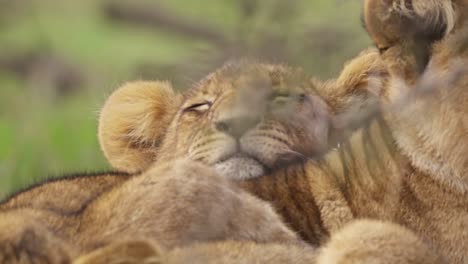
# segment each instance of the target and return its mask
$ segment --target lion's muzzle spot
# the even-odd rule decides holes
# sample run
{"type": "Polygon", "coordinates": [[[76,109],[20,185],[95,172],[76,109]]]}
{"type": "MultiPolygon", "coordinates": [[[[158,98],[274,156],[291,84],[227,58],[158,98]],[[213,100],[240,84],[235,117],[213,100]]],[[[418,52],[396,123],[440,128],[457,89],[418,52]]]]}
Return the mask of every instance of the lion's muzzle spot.
{"type": "Polygon", "coordinates": [[[242,180],[254,178],[259,177],[265,174],[266,169],[261,163],[250,157],[245,155],[237,154],[225,160],[220,162],[214,165],[216,171],[225,176],[231,179],[238,180],[242,180]]]}

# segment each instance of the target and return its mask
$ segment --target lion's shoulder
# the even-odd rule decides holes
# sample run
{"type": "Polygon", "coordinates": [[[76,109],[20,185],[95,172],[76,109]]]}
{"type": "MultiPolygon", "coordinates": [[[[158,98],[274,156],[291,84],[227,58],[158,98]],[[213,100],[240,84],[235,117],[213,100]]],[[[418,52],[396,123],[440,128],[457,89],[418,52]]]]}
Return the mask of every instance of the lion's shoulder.
{"type": "Polygon", "coordinates": [[[102,172],[100,173],[90,173],[74,174],[56,177],[41,181],[19,190],[11,194],[0,203],[0,210],[5,210],[21,208],[34,208],[40,210],[48,210],[55,211],[59,213],[70,214],[78,212],[84,208],[87,204],[103,193],[121,184],[129,179],[131,175],[121,172],[102,172]]]}

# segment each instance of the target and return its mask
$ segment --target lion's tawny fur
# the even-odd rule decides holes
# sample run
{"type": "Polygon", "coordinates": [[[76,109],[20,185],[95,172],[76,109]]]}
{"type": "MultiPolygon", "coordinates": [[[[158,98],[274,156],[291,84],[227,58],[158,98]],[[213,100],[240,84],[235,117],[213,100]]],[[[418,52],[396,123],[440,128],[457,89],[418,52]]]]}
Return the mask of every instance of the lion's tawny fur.
{"type": "Polygon", "coordinates": [[[459,264],[467,262],[468,220],[468,195],[466,129],[467,77],[450,77],[457,61],[466,62],[468,53],[462,48],[454,48],[463,35],[463,13],[466,9],[463,0],[414,2],[413,9],[394,9],[405,16],[386,13],[393,1],[367,0],[364,4],[364,20],[370,35],[380,49],[380,54],[372,50],[364,52],[346,66],[339,78],[326,82],[310,79],[299,70],[283,66],[245,62],[230,64],[212,74],[180,96],[173,92],[169,84],[160,82],[128,83],[112,95],[102,111],[100,122],[100,141],[107,158],[117,168],[133,174],[120,176],[111,174],[62,180],[40,186],[14,196],[0,205],[0,228],[14,232],[0,232],[0,260],[12,262],[33,259],[64,263],[79,256],[78,263],[99,263],[129,258],[128,263],[153,263],[216,262],[235,263],[241,261],[279,263],[439,263],[444,261],[459,264]],[[424,23],[410,29],[427,37],[422,44],[401,27],[422,18],[424,23]],[[435,87],[429,95],[419,96],[428,78],[435,87]],[[430,78],[438,75],[452,83],[439,83],[430,78]],[[36,252],[37,241],[41,241],[41,252],[36,252]],[[441,34],[437,22],[445,25],[441,34]],[[238,156],[237,151],[246,152],[247,156],[238,156]]]}

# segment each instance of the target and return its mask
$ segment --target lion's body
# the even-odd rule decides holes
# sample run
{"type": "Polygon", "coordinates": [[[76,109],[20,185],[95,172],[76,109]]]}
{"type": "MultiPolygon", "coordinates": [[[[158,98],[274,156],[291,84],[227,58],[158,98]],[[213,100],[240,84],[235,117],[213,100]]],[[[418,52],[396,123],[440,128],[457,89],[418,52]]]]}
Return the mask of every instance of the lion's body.
{"type": "Polygon", "coordinates": [[[452,263],[465,263],[468,259],[467,250],[468,232],[466,228],[468,221],[468,195],[446,185],[431,175],[423,172],[411,164],[411,160],[400,152],[394,140],[386,135],[388,127],[384,126],[378,120],[370,123],[368,128],[356,132],[347,142],[340,145],[340,149],[334,151],[326,156],[320,165],[314,163],[301,169],[298,176],[290,168],[288,176],[272,177],[264,177],[241,183],[249,191],[266,200],[272,202],[276,209],[299,234],[308,242],[315,242],[317,238],[326,238],[325,234],[332,233],[342,228],[353,219],[375,219],[397,223],[413,231],[435,251],[452,263]]]}
{"type": "MultiPolygon", "coordinates": [[[[327,158],[328,165],[334,168],[333,161],[340,159],[339,166],[332,169],[333,173],[328,175],[342,179],[340,186],[354,215],[359,218],[380,219],[400,224],[414,231],[437,252],[449,260],[449,263],[465,263],[468,257],[466,253],[468,248],[464,241],[468,241],[468,233],[464,227],[468,220],[468,195],[461,192],[442,182],[433,174],[424,172],[413,164],[413,161],[401,152],[396,140],[390,143],[383,144],[381,136],[375,135],[386,131],[376,131],[372,133],[363,130],[356,133],[351,139],[350,145],[354,141],[357,147],[348,147],[345,143],[342,149],[327,158]],[[358,157],[364,153],[370,153],[370,156],[358,157]]],[[[386,129],[377,124],[370,124],[377,130],[386,129]]]]}
{"type": "MultiPolygon", "coordinates": [[[[300,252],[304,261],[317,257],[315,247],[304,247],[300,239],[289,228],[296,231],[308,244],[317,247],[327,242],[330,235],[337,234],[355,218],[369,218],[397,222],[413,229],[425,239],[433,238],[424,236],[432,226],[417,215],[424,206],[416,204],[417,199],[409,199],[408,203],[402,202],[409,192],[400,192],[407,184],[406,176],[412,168],[397,148],[382,119],[376,118],[366,127],[354,132],[352,136],[320,161],[298,161],[278,167],[260,177],[236,180],[237,174],[230,176],[246,190],[269,202],[282,217],[278,217],[267,204],[249,195],[207,167],[192,164],[188,161],[177,163],[171,167],[170,158],[161,158],[166,165],[153,165],[143,173],[132,176],[104,175],[52,182],[18,194],[2,205],[2,210],[7,210],[6,214],[19,210],[21,214],[46,226],[69,244],[74,257],[104,247],[104,254],[109,254],[105,246],[117,241],[144,239],[154,240],[163,251],[168,251],[167,259],[178,259],[179,254],[171,253],[173,249],[188,246],[187,252],[179,255],[208,250],[190,246],[196,241],[213,242],[221,240],[254,241],[255,248],[266,242],[278,244],[264,247],[278,247],[278,254],[286,253],[289,260],[291,252],[300,252]],[[403,209],[411,205],[416,205],[407,212],[403,209]]],[[[338,258],[335,253],[348,250],[337,243],[338,250],[325,250],[322,259],[338,258]]],[[[449,245],[435,245],[438,250],[446,248],[457,251],[453,238],[449,236],[449,245]]],[[[124,98],[144,86],[138,84],[124,89],[124,98]]],[[[377,223],[379,232],[394,230],[395,226],[377,223]]],[[[369,231],[369,238],[376,236],[386,248],[386,236],[380,237],[378,233],[369,231]]],[[[224,70],[210,77],[217,82],[224,82],[224,70]]],[[[282,125],[276,125],[274,132],[280,137],[286,135],[280,130],[282,125]]],[[[382,249],[367,253],[366,257],[382,254],[382,249]]],[[[211,244],[215,248],[222,247],[225,251],[231,241],[226,244],[211,244]]],[[[390,251],[400,252],[398,246],[389,243],[390,251]]],[[[408,237],[402,236],[403,240],[413,241],[412,234],[408,232],[408,237]]],[[[180,135],[169,144],[178,145],[180,135]]],[[[264,256],[256,250],[253,259],[264,256]]],[[[95,253],[91,253],[91,259],[81,261],[92,263],[95,253]]],[[[344,111],[346,107],[340,105],[335,112],[344,111]]],[[[347,96],[353,96],[360,91],[353,90],[347,96]]],[[[196,147],[207,147],[194,140],[196,147]]],[[[415,256],[402,254],[404,260],[415,256]]],[[[357,235],[355,230],[353,239],[363,239],[357,235]]],[[[199,84],[209,88],[208,81],[199,84]]],[[[422,243],[419,252],[426,252],[422,243]]],[[[305,102],[299,110],[307,109],[305,102]]],[[[166,143],[162,142],[159,148],[165,148],[166,143]]],[[[336,98],[328,98],[338,104],[336,98]]],[[[247,244],[238,247],[253,247],[247,244]]],[[[365,227],[372,229],[372,223],[365,227]]],[[[323,92],[318,86],[317,93],[323,92]]],[[[221,83],[213,86],[222,87],[221,83]]]]}
{"type": "Polygon", "coordinates": [[[253,241],[260,243],[269,242],[273,243],[302,244],[297,236],[284,225],[279,217],[269,205],[240,190],[226,179],[217,175],[207,168],[188,161],[174,164],[175,169],[168,166],[158,167],[142,176],[134,177],[115,175],[86,176],[69,180],[57,181],[34,188],[27,192],[21,193],[2,204],[0,209],[2,230],[9,231],[0,236],[2,240],[0,259],[2,264],[21,260],[25,261],[38,250],[43,262],[59,263],[58,259],[74,258],[115,241],[142,239],[157,240],[160,247],[166,250],[191,244],[195,241],[214,241],[225,238],[253,241]],[[57,251],[40,252],[50,246],[46,241],[41,241],[39,247],[37,239],[43,237],[43,233],[60,241],[59,245],[53,244],[57,251]],[[16,252],[7,252],[8,247],[13,248],[16,252]]]}
{"type": "MultiPolygon", "coordinates": [[[[468,52],[457,44],[463,36],[460,21],[454,14],[465,10],[464,1],[451,1],[457,6],[452,14],[446,0],[423,2],[430,5],[403,6],[414,9],[417,16],[441,16],[413,29],[418,33],[429,31],[420,56],[406,46],[416,46],[398,20],[385,29],[379,12],[395,12],[387,6],[391,1],[366,0],[364,18],[368,31],[382,52],[366,51],[346,66],[339,78],[326,82],[313,81],[297,69],[276,65],[245,62],[229,64],[206,78],[182,95],[176,95],[166,82],[136,82],[123,86],[108,99],[101,114],[99,137],[104,153],[114,167],[130,175],[108,174],[74,178],[47,183],[20,193],[0,205],[0,262],[30,263],[34,260],[63,263],[85,254],[77,263],[105,263],[129,258],[135,262],[151,259],[157,263],[218,263],[235,263],[242,259],[252,262],[295,263],[437,263],[444,262],[460,264],[468,262],[468,146],[465,142],[468,121],[467,94],[468,78],[461,74],[453,74],[453,63],[468,61],[468,52]],[[446,22],[444,27],[435,26],[433,21],[446,22]],[[425,86],[436,87],[423,95],[425,86]]],[[[410,12],[404,23],[413,21],[410,12]]]]}
{"type": "MultiPolygon", "coordinates": [[[[269,204],[258,199],[237,187],[225,177],[221,176],[211,168],[199,162],[177,160],[184,157],[180,152],[185,152],[187,147],[186,138],[192,131],[185,120],[177,124],[177,119],[185,118],[177,108],[171,109],[168,105],[180,106],[171,89],[163,83],[140,83],[128,84],[113,95],[102,112],[101,131],[101,142],[106,153],[116,167],[134,164],[127,170],[133,174],[120,173],[71,177],[40,184],[12,196],[0,204],[0,225],[7,233],[0,232],[0,262],[18,262],[39,261],[57,263],[65,263],[81,255],[120,241],[140,239],[154,241],[165,251],[199,242],[222,241],[227,239],[261,244],[266,243],[285,244],[305,253],[303,259],[310,259],[317,254],[313,248],[305,245],[294,232],[287,227],[269,204]],[[129,121],[137,120],[143,122],[149,111],[158,111],[169,119],[166,129],[173,132],[157,131],[163,139],[160,144],[146,143],[142,137],[120,145],[118,139],[128,140],[117,135],[113,141],[107,141],[102,137],[112,138],[113,133],[133,133],[133,127],[125,128],[125,119],[116,130],[118,119],[126,114],[131,115],[129,121]],[[152,148],[145,154],[152,155],[153,148],[160,147],[159,160],[144,169],[146,161],[152,159],[128,154],[133,148],[142,152],[144,147],[152,148]],[[115,120],[109,120],[106,110],[112,115],[120,111],[115,120]],[[143,118],[135,118],[135,114],[141,114],[143,118]],[[140,100],[133,100],[134,96],[140,96],[140,100]],[[161,104],[160,109],[152,104],[161,104]],[[114,147],[121,148],[113,153],[114,147]],[[165,94],[169,100],[163,100],[165,94]]],[[[258,70],[263,73],[280,71],[277,75],[290,74],[283,66],[258,65],[258,70]]],[[[154,125],[145,123],[143,129],[152,140],[159,137],[147,131],[154,125]]],[[[149,113],[151,122],[163,119],[158,117],[158,113],[149,113]]],[[[212,91],[206,84],[202,83],[193,90],[206,89],[212,91]]],[[[233,75],[233,81],[239,81],[238,75],[233,75]]],[[[223,75],[219,73],[220,81],[224,81],[223,75]]],[[[203,145],[193,141],[198,147],[203,145]]],[[[153,126],[160,130],[165,128],[153,126]]]]}

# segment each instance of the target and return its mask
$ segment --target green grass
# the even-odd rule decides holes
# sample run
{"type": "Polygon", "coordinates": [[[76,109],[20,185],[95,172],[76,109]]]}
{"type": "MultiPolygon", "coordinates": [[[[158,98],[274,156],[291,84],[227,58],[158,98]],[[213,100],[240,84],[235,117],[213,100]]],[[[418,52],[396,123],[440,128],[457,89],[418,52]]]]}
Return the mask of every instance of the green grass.
{"type": "MultiPolygon", "coordinates": [[[[46,92],[49,88],[0,71],[0,198],[11,191],[44,178],[71,172],[105,170],[109,168],[99,149],[97,138],[97,113],[106,96],[119,84],[134,77],[132,71],[141,62],[156,62],[161,65],[176,64],[181,62],[196,63],[199,49],[209,47],[207,43],[167,32],[120,25],[109,22],[99,15],[98,8],[104,1],[87,0],[79,1],[37,0],[28,2],[36,5],[27,6],[24,12],[11,16],[9,24],[0,24],[0,48],[3,52],[45,49],[79,66],[89,78],[85,88],[73,96],[60,99],[48,96],[46,92]]],[[[252,35],[259,28],[267,28],[271,31],[286,31],[301,34],[306,29],[337,29],[351,36],[346,43],[336,43],[337,49],[326,56],[319,50],[312,50],[307,54],[295,54],[300,65],[308,65],[308,70],[322,76],[329,76],[337,73],[345,60],[351,57],[368,44],[368,39],[359,24],[360,1],[345,1],[340,5],[331,0],[301,1],[300,14],[286,25],[269,20],[269,9],[265,8],[252,24],[252,35]]],[[[227,37],[235,37],[238,23],[242,22],[236,9],[234,0],[205,0],[201,5],[199,0],[160,0],[175,13],[192,21],[200,21],[224,32],[227,37]]],[[[287,45],[301,45],[301,40],[291,39],[287,45]]],[[[321,38],[304,40],[320,43],[321,38]]],[[[151,0],[138,0],[151,5],[151,0]]],[[[266,4],[272,1],[261,0],[266,4]]]]}
{"type": "Polygon", "coordinates": [[[100,153],[96,136],[97,110],[98,106],[87,97],[83,96],[72,97],[59,102],[53,102],[42,98],[40,94],[24,91],[18,91],[14,95],[14,90],[25,88],[11,85],[14,81],[6,81],[8,78],[2,77],[0,82],[2,89],[2,98],[1,102],[3,114],[0,118],[0,175],[1,191],[5,192],[39,180],[39,179],[77,170],[90,171],[107,169],[107,164],[100,153]],[[9,93],[11,101],[5,100],[9,93]]]}

